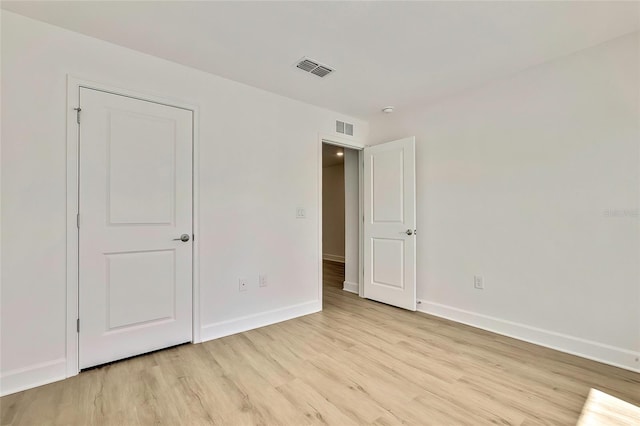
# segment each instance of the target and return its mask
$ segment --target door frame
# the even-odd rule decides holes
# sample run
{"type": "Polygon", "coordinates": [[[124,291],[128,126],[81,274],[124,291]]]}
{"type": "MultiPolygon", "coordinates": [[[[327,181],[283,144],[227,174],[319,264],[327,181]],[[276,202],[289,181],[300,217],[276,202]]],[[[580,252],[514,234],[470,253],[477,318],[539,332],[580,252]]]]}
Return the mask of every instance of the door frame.
{"type": "MultiPolygon", "coordinates": [[[[323,246],[322,242],[323,234],[323,217],[322,213],[323,209],[322,182],[323,175],[322,172],[323,168],[322,147],[324,143],[358,151],[359,209],[358,215],[360,220],[363,216],[363,151],[366,145],[357,139],[347,138],[333,134],[319,133],[318,136],[318,256],[319,260],[318,299],[321,304],[323,300],[323,246]]],[[[358,293],[359,297],[364,297],[363,288],[364,277],[363,254],[363,221],[359,220],[358,231],[359,235],[358,284],[358,293]]]]}
{"type": "Polygon", "coordinates": [[[78,77],[68,74],[67,79],[66,128],[67,129],[66,150],[66,349],[66,378],[79,374],[79,335],[76,322],[79,314],[79,230],[77,226],[77,216],[79,205],[79,129],[75,110],[78,106],[80,89],[85,88],[188,110],[192,111],[192,224],[194,236],[192,250],[192,343],[201,343],[199,263],[199,160],[199,110],[198,106],[177,100],[135,91],[78,77]]]}

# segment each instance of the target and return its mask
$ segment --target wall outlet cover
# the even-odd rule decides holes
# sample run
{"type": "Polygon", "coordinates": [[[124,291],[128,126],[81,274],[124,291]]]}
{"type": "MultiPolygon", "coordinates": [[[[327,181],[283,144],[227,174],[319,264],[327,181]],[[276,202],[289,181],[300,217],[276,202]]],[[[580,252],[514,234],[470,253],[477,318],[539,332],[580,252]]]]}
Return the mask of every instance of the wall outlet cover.
{"type": "Polygon", "coordinates": [[[248,289],[248,282],[246,278],[240,278],[239,281],[239,290],[240,292],[247,291],[248,289]]]}
{"type": "Polygon", "coordinates": [[[481,276],[476,276],[478,275],[474,276],[474,288],[479,289],[484,289],[484,284],[483,277],[481,276]]]}

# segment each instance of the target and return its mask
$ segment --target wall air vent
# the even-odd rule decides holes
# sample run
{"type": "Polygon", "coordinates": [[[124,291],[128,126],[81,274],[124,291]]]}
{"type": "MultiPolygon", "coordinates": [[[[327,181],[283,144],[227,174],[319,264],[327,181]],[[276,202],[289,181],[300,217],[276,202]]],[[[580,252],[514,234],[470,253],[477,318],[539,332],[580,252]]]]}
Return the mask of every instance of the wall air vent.
{"type": "Polygon", "coordinates": [[[354,128],[353,124],[339,121],[336,121],[336,132],[339,133],[348,135],[353,136],[353,132],[354,128]]]}
{"type": "Polygon", "coordinates": [[[307,58],[302,58],[296,65],[296,67],[306,72],[308,72],[322,78],[328,75],[334,71],[334,70],[324,65],[319,64],[317,61],[311,60],[307,58]]]}

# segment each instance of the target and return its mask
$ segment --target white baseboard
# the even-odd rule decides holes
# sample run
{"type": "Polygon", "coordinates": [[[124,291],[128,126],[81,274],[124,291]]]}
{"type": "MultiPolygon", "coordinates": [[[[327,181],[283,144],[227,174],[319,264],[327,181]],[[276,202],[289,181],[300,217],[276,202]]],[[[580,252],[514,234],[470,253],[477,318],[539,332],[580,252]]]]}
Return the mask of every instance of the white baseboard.
{"type": "Polygon", "coordinates": [[[314,301],[279,309],[269,311],[202,326],[201,333],[202,342],[219,338],[266,326],[302,316],[318,312],[322,310],[322,303],[319,301],[314,301]]]}
{"type": "Polygon", "coordinates": [[[323,260],[334,261],[334,262],[345,263],[345,258],[344,256],[329,254],[323,254],[323,260]]]}
{"type": "Polygon", "coordinates": [[[585,358],[640,373],[640,353],[576,337],[513,322],[444,305],[419,299],[417,307],[418,311],[447,319],[499,334],[585,358]]]}
{"type": "Polygon", "coordinates": [[[358,283],[348,282],[349,281],[344,281],[343,284],[343,290],[346,291],[357,294],[359,294],[359,287],[358,283]]]}
{"type": "Polygon", "coordinates": [[[3,396],[62,380],[66,378],[66,358],[62,358],[51,361],[48,361],[23,368],[7,371],[0,376],[0,396],[3,396]]]}

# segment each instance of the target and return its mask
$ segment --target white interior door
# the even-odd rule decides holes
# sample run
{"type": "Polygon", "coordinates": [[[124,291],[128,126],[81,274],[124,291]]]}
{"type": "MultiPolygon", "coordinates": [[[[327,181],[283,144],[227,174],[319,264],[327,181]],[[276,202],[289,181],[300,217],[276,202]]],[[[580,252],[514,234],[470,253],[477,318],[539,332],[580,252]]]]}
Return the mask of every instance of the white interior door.
{"type": "Polygon", "coordinates": [[[416,230],[415,155],[415,136],[370,147],[364,148],[364,297],[410,310],[416,311],[416,230]]]}
{"type": "Polygon", "coordinates": [[[192,111],[86,88],[80,88],[81,122],[80,126],[79,249],[79,367],[84,368],[190,341],[192,337],[192,111]]]}

